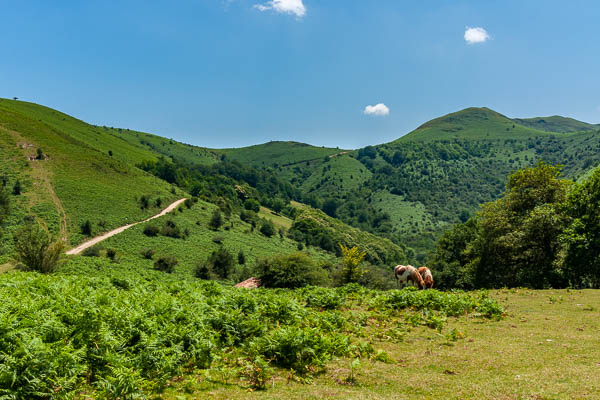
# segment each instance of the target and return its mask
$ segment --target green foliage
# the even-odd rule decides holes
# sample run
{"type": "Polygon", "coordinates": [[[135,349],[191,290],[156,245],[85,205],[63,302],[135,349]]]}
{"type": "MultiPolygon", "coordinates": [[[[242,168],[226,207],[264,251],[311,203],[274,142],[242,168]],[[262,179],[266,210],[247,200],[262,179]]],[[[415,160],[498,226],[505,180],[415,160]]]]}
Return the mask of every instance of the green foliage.
{"type": "Polygon", "coordinates": [[[47,232],[38,225],[33,223],[27,223],[24,227],[17,231],[14,237],[14,246],[18,259],[23,263],[31,270],[43,273],[50,273],[55,271],[65,245],[59,241],[53,242],[47,232]]]}
{"type": "MultiPolygon", "coordinates": [[[[216,251],[212,252],[206,263],[207,266],[219,277],[226,280],[229,276],[234,265],[234,261],[233,256],[227,249],[223,247],[219,247],[216,251]]],[[[198,277],[198,270],[196,274],[198,277]]]]}
{"type": "Polygon", "coordinates": [[[83,235],[90,236],[92,235],[93,228],[92,227],[92,223],[89,221],[91,220],[87,220],[81,224],[80,229],[81,227],[81,232],[83,235]]]}
{"type": "Polygon", "coordinates": [[[159,271],[170,273],[174,271],[175,267],[178,263],[178,261],[175,257],[171,256],[162,256],[157,260],[156,260],[154,264],[154,268],[159,271]]]}
{"type": "Polygon", "coordinates": [[[267,219],[263,219],[261,223],[260,232],[267,237],[272,237],[275,233],[275,229],[274,225],[271,221],[267,219]]]}
{"type": "Polygon", "coordinates": [[[210,221],[209,226],[212,230],[218,230],[223,224],[224,223],[223,218],[219,209],[215,209],[213,213],[210,221]]]}
{"type": "Polygon", "coordinates": [[[22,188],[20,180],[17,180],[13,186],[12,190],[12,194],[15,195],[20,195],[22,191],[22,188]]]}
{"type": "Polygon", "coordinates": [[[0,225],[2,224],[4,220],[8,215],[10,211],[10,197],[8,193],[5,189],[3,185],[1,188],[0,186],[0,225]]]}
{"type": "Polygon", "coordinates": [[[160,229],[158,226],[152,225],[146,225],[143,230],[143,234],[150,237],[153,237],[158,235],[160,231],[160,229]]]}
{"type": "Polygon", "coordinates": [[[361,252],[356,245],[355,247],[349,248],[340,243],[339,244],[342,254],[342,275],[343,283],[356,283],[360,278],[363,272],[359,269],[359,265],[366,255],[366,252],[361,252]]]}
{"type": "Polygon", "coordinates": [[[262,259],[257,263],[256,270],[263,286],[267,287],[286,288],[297,288],[309,285],[325,285],[328,281],[326,272],[321,268],[315,264],[313,260],[303,253],[296,253],[289,255],[283,255],[262,259]]]}
{"type": "Polygon", "coordinates": [[[154,249],[150,248],[147,248],[141,251],[141,255],[146,259],[152,259],[155,253],[156,253],[154,249]]]}
{"type": "Polygon", "coordinates": [[[244,208],[247,210],[252,211],[256,213],[258,213],[260,209],[260,205],[258,201],[254,199],[250,198],[244,201],[244,208]]]}
{"type": "Polygon", "coordinates": [[[82,253],[83,256],[88,257],[99,257],[100,255],[100,251],[102,250],[102,246],[98,244],[93,246],[92,246],[85,249],[82,253]]]}
{"type": "Polygon", "coordinates": [[[569,222],[562,235],[561,240],[563,244],[561,253],[558,262],[571,285],[577,287],[587,287],[600,288],[600,170],[598,169],[589,178],[580,185],[576,186],[573,191],[569,194],[565,209],[569,222]]]}
{"type": "Polygon", "coordinates": [[[540,162],[536,167],[520,170],[509,176],[506,193],[503,198],[484,205],[475,219],[455,229],[443,237],[433,257],[432,268],[441,275],[442,287],[503,287],[527,286],[535,288],[554,287],[563,287],[566,283],[563,275],[555,264],[561,247],[560,236],[566,225],[566,218],[561,209],[571,182],[557,178],[560,172],[560,168],[540,162]]]}
{"type": "Polygon", "coordinates": [[[402,247],[382,238],[349,226],[328,216],[324,212],[307,207],[302,207],[299,212],[288,234],[292,238],[310,245],[317,246],[329,251],[340,251],[334,243],[340,243],[346,246],[358,246],[366,252],[365,260],[375,264],[398,264],[406,261],[406,253],[402,247]]]}
{"type": "Polygon", "coordinates": [[[174,238],[182,238],[183,236],[181,230],[177,225],[174,220],[170,219],[166,220],[161,228],[160,233],[163,236],[174,238]]]}
{"type": "Polygon", "coordinates": [[[240,250],[238,253],[237,260],[239,265],[244,265],[246,262],[246,258],[244,253],[243,250],[240,250]]]}

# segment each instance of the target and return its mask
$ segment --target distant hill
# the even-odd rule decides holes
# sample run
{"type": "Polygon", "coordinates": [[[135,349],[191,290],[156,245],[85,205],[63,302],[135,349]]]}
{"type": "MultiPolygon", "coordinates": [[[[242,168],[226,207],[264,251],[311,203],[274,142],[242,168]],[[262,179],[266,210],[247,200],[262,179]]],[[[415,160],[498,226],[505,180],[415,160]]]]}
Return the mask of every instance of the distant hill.
{"type": "MultiPolygon", "coordinates": [[[[532,165],[541,160],[564,165],[563,174],[576,180],[600,164],[600,133],[596,130],[568,132],[564,123],[560,131],[551,132],[526,125],[503,115],[487,108],[468,108],[429,121],[410,133],[392,142],[348,152],[334,158],[315,159],[302,165],[271,165],[267,159],[261,161],[301,189],[305,202],[322,209],[351,225],[387,237],[400,244],[415,248],[422,260],[433,244],[441,231],[475,213],[480,204],[498,198],[504,190],[507,175],[517,169],[532,165]]],[[[593,125],[580,123],[580,127],[593,125]]]]}
{"type": "Polygon", "coordinates": [[[241,162],[249,165],[261,167],[272,166],[289,166],[305,162],[315,161],[344,151],[343,150],[331,148],[319,147],[297,142],[289,141],[272,141],[266,143],[247,147],[216,150],[217,153],[224,154],[227,158],[241,162]]]}
{"type": "MultiPolygon", "coordinates": [[[[9,193],[18,181],[21,185],[21,194],[11,194],[10,214],[1,228],[5,232],[0,237],[0,265],[10,256],[13,234],[31,215],[50,232],[65,239],[71,246],[80,243],[90,237],[81,228],[88,220],[92,229],[92,236],[155,214],[175,199],[192,196],[180,188],[147,172],[142,168],[154,165],[167,169],[185,183],[199,174],[207,174],[206,189],[217,200],[225,215],[226,226],[218,232],[209,229],[208,222],[216,205],[201,201],[190,212],[182,205],[176,215],[165,217],[153,223],[163,224],[165,220],[176,220],[180,227],[180,239],[160,236],[151,238],[141,234],[141,226],[116,236],[103,243],[117,249],[124,259],[133,261],[140,258],[140,251],[150,246],[178,256],[186,274],[193,274],[194,267],[224,242],[236,256],[240,250],[247,253],[247,259],[252,261],[273,254],[297,251],[298,243],[279,235],[279,229],[289,230],[293,221],[262,206],[257,217],[273,220],[277,231],[273,237],[267,237],[254,227],[261,220],[240,220],[239,212],[231,214],[232,201],[242,205],[243,196],[262,198],[272,190],[285,196],[285,188],[273,173],[257,174],[252,168],[233,165],[229,161],[263,165],[261,159],[290,166],[334,157],[344,151],[316,147],[293,142],[274,142],[242,149],[216,150],[183,144],[167,138],[127,129],[91,125],[58,111],[31,103],[0,98],[0,175],[9,193]]],[[[351,232],[358,245],[372,246],[381,239],[337,221],[326,229],[330,237],[341,237],[343,231],[351,232]]],[[[335,243],[327,254],[318,246],[309,250],[312,257],[331,259],[336,251],[335,243]]]]}
{"type": "Polygon", "coordinates": [[[521,119],[515,119],[513,120],[519,124],[532,128],[549,132],[555,132],[566,133],[579,132],[594,131],[600,129],[600,124],[596,125],[583,122],[570,118],[558,116],[551,116],[549,117],[541,117],[521,119]]]}

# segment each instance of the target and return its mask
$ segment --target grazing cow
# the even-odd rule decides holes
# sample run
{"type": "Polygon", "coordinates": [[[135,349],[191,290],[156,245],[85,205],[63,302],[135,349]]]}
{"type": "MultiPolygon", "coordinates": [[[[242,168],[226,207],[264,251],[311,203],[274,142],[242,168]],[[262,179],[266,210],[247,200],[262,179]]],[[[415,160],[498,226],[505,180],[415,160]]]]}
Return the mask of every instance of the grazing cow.
{"type": "Polygon", "coordinates": [[[425,283],[421,276],[416,268],[410,265],[405,266],[403,265],[397,265],[394,269],[394,273],[397,283],[401,283],[407,286],[409,281],[411,282],[411,285],[415,285],[419,288],[425,288],[425,283]]]}
{"type": "Polygon", "coordinates": [[[424,285],[424,289],[433,288],[434,282],[433,277],[431,272],[427,267],[423,266],[418,268],[419,273],[423,279],[425,286],[424,285]]]}

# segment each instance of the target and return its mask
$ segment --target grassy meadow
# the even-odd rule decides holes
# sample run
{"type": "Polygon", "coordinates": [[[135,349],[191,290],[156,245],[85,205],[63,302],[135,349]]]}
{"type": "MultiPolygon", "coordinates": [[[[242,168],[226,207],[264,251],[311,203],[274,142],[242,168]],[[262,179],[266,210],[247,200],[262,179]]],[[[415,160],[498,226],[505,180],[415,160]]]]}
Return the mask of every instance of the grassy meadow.
{"type": "MultiPolygon", "coordinates": [[[[390,355],[390,361],[361,360],[355,368],[355,380],[352,384],[345,381],[352,371],[352,359],[337,359],[328,363],[326,371],[305,384],[297,382],[284,372],[274,375],[266,391],[250,392],[242,380],[233,380],[225,384],[207,374],[200,374],[174,383],[162,398],[169,399],[189,398],[240,399],[252,398],[271,399],[416,399],[515,399],[531,400],[570,399],[596,399],[600,397],[600,382],[597,378],[600,370],[600,349],[597,333],[600,328],[600,290],[546,290],[538,291],[523,289],[490,291],[490,296],[498,300],[505,309],[507,315],[499,321],[488,321],[468,316],[449,318],[441,333],[423,326],[411,327],[398,337],[381,332],[387,328],[406,324],[401,315],[385,320],[369,319],[364,335],[374,337],[373,345],[390,355]]],[[[345,313],[361,312],[361,308],[351,304],[345,313]]]]}

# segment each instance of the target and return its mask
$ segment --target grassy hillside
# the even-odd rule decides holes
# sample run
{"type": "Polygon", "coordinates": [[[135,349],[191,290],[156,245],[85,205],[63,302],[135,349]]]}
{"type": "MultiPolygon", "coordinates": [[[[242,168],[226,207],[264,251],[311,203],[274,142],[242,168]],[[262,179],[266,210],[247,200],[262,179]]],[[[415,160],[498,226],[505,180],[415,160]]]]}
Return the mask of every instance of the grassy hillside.
{"type": "Polygon", "coordinates": [[[331,148],[317,147],[302,143],[294,142],[271,141],[267,143],[263,144],[240,148],[216,150],[230,159],[235,160],[247,165],[263,167],[278,166],[287,166],[304,162],[312,161],[343,152],[343,150],[335,149],[331,148]]]}
{"type": "Polygon", "coordinates": [[[404,142],[408,140],[423,141],[447,140],[460,138],[477,139],[491,139],[520,138],[538,135],[540,131],[518,124],[501,114],[487,108],[469,108],[440,117],[427,122],[408,134],[397,140],[404,142]]]}
{"type": "MultiPolygon", "coordinates": [[[[45,221],[50,231],[67,239],[72,245],[85,239],[80,227],[87,219],[92,223],[94,233],[110,229],[151,215],[156,212],[156,206],[142,210],[138,201],[142,195],[150,196],[154,200],[160,197],[165,204],[182,194],[172,193],[170,185],[136,168],[132,163],[144,159],[156,158],[156,154],[128,144],[115,136],[45,107],[11,100],[1,100],[0,105],[0,135],[3,155],[7,156],[8,162],[2,164],[3,173],[7,174],[10,188],[18,179],[22,185],[22,195],[12,197],[14,205],[7,229],[10,234],[26,214],[33,214],[45,221]],[[38,148],[42,149],[43,157],[36,160],[36,152],[38,148]]],[[[10,235],[5,235],[4,244],[10,243],[10,235]]]]}
{"type": "Polygon", "coordinates": [[[415,247],[422,261],[443,229],[472,215],[482,203],[496,199],[504,190],[506,176],[517,169],[533,165],[540,160],[564,165],[563,174],[575,180],[600,164],[600,130],[587,131],[592,125],[582,123],[578,124],[567,118],[548,118],[558,132],[550,132],[523,125],[525,120],[518,122],[486,108],[469,108],[427,122],[414,131],[392,142],[365,148],[328,159],[316,159],[301,165],[279,166],[274,171],[301,189],[304,202],[320,208],[328,207],[328,213],[355,227],[388,237],[395,242],[415,247]],[[586,131],[572,131],[574,125],[579,128],[586,127],[586,131]]]}
{"type": "Polygon", "coordinates": [[[559,132],[564,133],[579,132],[592,131],[600,129],[600,125],[596,125],[583,122],[570,118],[558,116],[551,116],[549,117],[542,117],[519,119],[514,119],[518,124],[539,130],[550,132],[559,132]]]}

